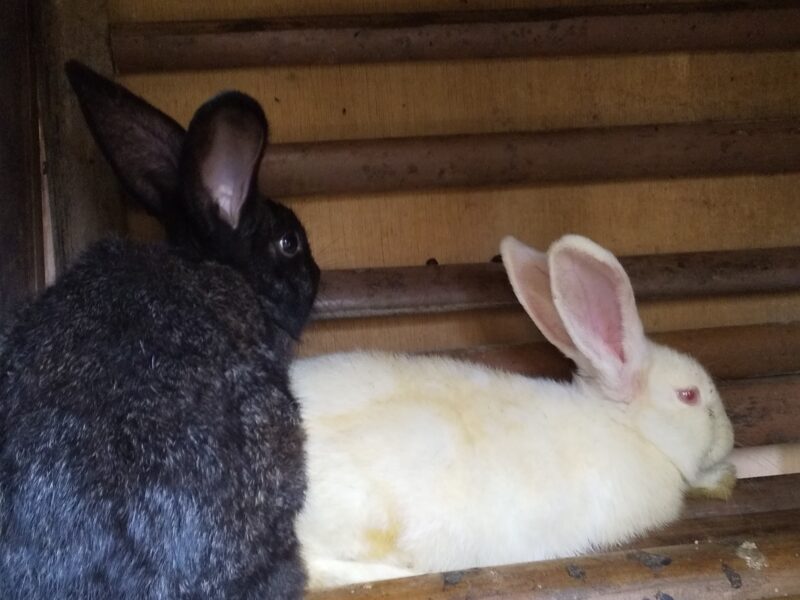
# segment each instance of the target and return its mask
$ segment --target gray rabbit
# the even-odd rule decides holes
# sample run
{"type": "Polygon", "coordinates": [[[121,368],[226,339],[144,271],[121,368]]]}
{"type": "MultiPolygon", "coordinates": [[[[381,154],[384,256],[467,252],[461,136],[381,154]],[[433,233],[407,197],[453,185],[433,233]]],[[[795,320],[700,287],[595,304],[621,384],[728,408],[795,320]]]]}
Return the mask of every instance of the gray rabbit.
{"type": "Polygon", "coordinates": [[[302,226],[292,211],[257,194],[256,175],[266,140],[268,123],[255,99],[233,91],[213,98],[197,111],[187,130],[125,89],[72,61],[66,70],[96,140],[128,194],[164,222],[169,242],[149,245],[116,239],[96,243],[51,288],[16,314],[0,349],[0,598],[105,598],[140,599],[209,598],[300,598],[305,580],[293,523],[305,496],[304,440],[297,403],[289,390],[287,372],[293,346],[310,314],[320,276],[302,226]]]}

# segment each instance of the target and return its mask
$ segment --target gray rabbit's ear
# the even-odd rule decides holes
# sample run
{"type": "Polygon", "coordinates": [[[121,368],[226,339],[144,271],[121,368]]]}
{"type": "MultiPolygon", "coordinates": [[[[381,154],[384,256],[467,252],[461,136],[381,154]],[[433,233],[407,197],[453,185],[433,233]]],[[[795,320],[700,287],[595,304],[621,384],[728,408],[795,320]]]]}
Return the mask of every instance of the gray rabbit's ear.
{"type": "Polygon", "coordinates": [[[232,230],[238,229],[247,201],[256,196],[256,176],[267,138],[267,121],[259,104],[249,96],[238,92],[226,92],[209,101],[198,110],[189,126],[184,151],[182,167],[185,188],[184,192],[188,210],[196,215],[207,230],[214,231],[219,223],[223,223],[232,230]]]}
{"type": "Polygon", "coordinates": [[[176,121],[126,89],[76,61],[68,61],[65,70],[93,136],[127,193],[157,217],[164,218],[170,211],[168,204],[172,202],[179,185],[179,164],[185,132],[176,121]]]}

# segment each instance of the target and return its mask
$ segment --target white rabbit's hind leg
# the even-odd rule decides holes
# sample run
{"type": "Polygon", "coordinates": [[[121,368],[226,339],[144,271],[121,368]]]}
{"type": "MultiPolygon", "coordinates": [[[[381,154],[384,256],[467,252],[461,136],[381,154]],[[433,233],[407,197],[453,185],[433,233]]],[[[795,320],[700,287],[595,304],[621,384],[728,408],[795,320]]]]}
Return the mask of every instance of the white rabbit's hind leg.
{"type": "Polygon", "coordinates": [[[366,583],[376,581],[408,577],[418,574],[410,570],[385,564],[360,562],[331,559],[318,559],[310,558],[306,563],[309,579],[308,588],[312,590],[322,589],[352,584],[366,583]]]}

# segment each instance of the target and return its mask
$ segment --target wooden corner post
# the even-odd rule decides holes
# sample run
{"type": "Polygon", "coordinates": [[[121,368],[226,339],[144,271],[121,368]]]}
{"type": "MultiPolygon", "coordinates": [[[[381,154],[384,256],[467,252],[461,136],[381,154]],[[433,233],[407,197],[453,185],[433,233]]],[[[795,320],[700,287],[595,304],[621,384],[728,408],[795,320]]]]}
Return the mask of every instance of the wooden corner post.
{"type": "Polygon", "coordinates": [[[109,168],[91,137],[64,72],[64,63],[70,59],[78,59],[103,74],[110,75],[113,69],[109,47],[107,0],[42,0],[38,9],[40,64],[41,62],[40,101],[45,157],[46,187],[51,216],[53,250],[56,272],[60,273],[92,242],[110,233],[123,231],[125,220],[118,187],[109,168]]]}
{"type": "Polygon", "coordinates": [[[20,301],[32,295],[43,283],[41,188],[39,184],[39,160],[36,118],[35,67],[33,56],[31,13],[28,0],[12,0],[0,4],[0,129],[0,320],[20,301]]]}

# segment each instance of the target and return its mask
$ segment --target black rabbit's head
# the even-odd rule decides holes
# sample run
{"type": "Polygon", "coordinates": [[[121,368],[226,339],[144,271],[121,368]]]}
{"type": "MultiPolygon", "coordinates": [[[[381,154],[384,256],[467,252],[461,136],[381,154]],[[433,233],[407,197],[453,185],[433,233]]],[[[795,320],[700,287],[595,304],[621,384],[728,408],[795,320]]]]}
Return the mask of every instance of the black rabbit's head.
{"type": "Polygon", "coordinates": [[[294,337],[298,337],[311,309],[318,285],[319,270],[312,256],[304,228],[291,210],[260,195],[255,184],[267,137],[267,122],[261,107],[253,98],[237,92],[227,92],[213,98],[198,109],[186,131],[172,119],[129,91],[72,60],[65,69],[94,137],[128,194],[164,224],[170,242],[196,259],[216,261],[236,268],[249,282],[278,323],[294,337]]]}

